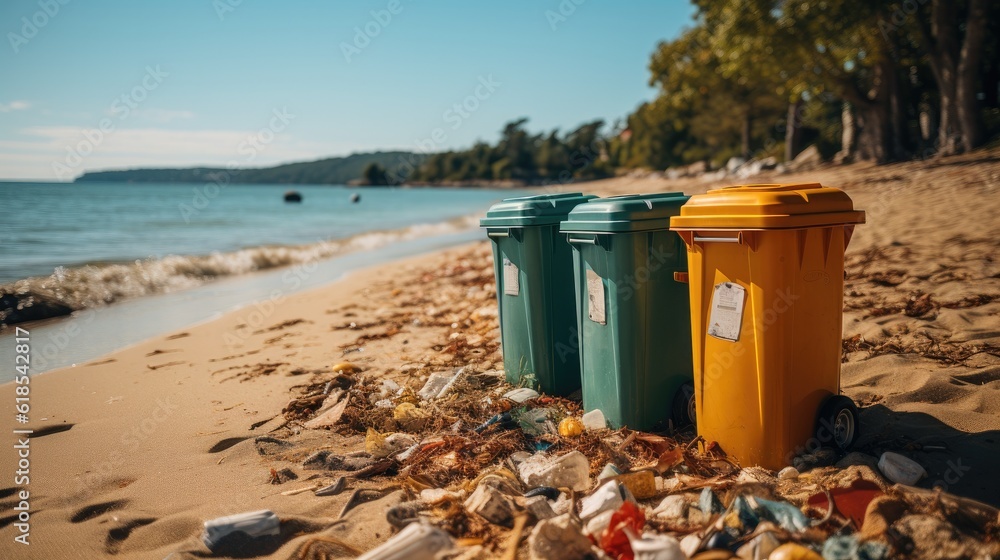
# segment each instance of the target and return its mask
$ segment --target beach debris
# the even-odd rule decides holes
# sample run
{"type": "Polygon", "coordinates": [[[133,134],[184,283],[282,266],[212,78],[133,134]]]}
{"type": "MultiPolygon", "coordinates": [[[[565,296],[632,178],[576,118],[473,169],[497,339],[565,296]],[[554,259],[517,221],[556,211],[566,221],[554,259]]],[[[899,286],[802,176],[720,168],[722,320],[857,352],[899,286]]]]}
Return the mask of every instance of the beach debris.
{"type": "Polygon", "coordinates": [[[349,402],[349,398],[338,389],[335,393],[328,395],[326,400],[316,416],[302,425],[308,429],[328,428],[338,424],[349,402]],[[325,402],[334,401],[331,405],[327,406],[325,402]]]}
{"type": "Polygon", "coordinates": [[[512,415],[524,433],[533,436],[537,436],[556,433],[557,429],[552,423],[548,416],[553,412],[545,408],[536,408],[534,409],[523,409],[513,412],[512,415]]]}
{"type": "Polygon", "coordinates": [[[417,444],[418,440],[414,436],[403,433],[393,433],[388,435],[384,435],[373,429],[369,428],[366,438],[365,445],[365,450],[373,457],[379,459],[400,453],[417,444]]]}
{"type": "Polygon", "coordinates": [[[637,499],[642,500],[652,498],[658,494],[655,476],[652,471],[647,470],[625,473],[613,478],[623,485],[637,499]]]}
{"type": "Polygon", "coordinates": [[[603,413],[599,408],[586,413],[582,416],[581,421],[585,428],[589,430],[599,430],[607,428],[607,423],[603,413]]]}
{"type": "Polygon", "coordinates": [[[333,496],[342,492],[346,485],[346,477],[341,476],[336,479],[336,481],[329,485],[317,489],[314,494],[317,496],[333,496]]]}
{"type": "Polygon", "coordinates": [[[579,516],[581,520],[586,522],[604,512],[617,510],[626,500],[635,500],[624,485],[616,481],[609,481],[600,487],[580,502],[580,509],[579,516]]]}
{"type": "Polygon", "coordinates": [[[779,471],[777,476],[779,480],[790,480],[798,478],[800,473],[794,466],[789,466],[784,468],[779,471]]]}
{"type": "Polygon", "coordinates": [[[417,432],[423,429],[430,423],[431,417],[431,413],[427,410],[419,407],[415,404],[410,402],[403,402],[395,407],[393,414],[393,418],[400,427],[404,430],[412,432],[417,432]]]}
{"type": "Polygon", "coordinates": [[[529,558],[533,560],[576,560],[595,556],[591,541],[581,532],[581,528],[574,522],[569,514],[564,514],[538,523],[529,534],[528,543],[529,558]]]}
{"type": "Polygon", "coordinates": [[[361,371],[360,367],[350,362],[339,362],[330,367],[333,373],[341,373],[352,374],[357,373],[361,371]]]}
{"type": "Polygon", "coordinates": [[[823,543],[821,555],[824,560],[881,560],[887,556],[889,551],[887,546],[876,541],[861,542],[855,535],[836,535],[829,538],[823,543]]]}
{"type": "Polygon", "coordinates": [[[481,483],[472,494],[464,501],[464,506],[469,512],[477,514],[493,524],[508,527],[512,527],[518,508],[512,499],[502,493],[497,489],[481,483]]]}
{"type": "Polygon", "coordinates": [[[634,557],[634,553],[631,547],[630,535],[636,535],[641,533],[646,521],[645,516],[641,508],[632,501],[625,501],[612,515],[608,525],[601,534],[598,543],[601,549],[610,556],[617,559],[634,557]]]}
{"type": "Polygon", "coordinates": [[[653,510],[653,514],[657,517],[673,520],[686,519],[689,502],[683,495],[674,494],[664,497],[660,502],[653,510]]]}
{"type": "Polygon", "coordinates": [[[915,461],[895,452],[886,451],[881,456],[878,463],[878,468],[886,478],[893,482],[910,486],[914,485],[921,479],[927,476],[927,473],[921,465],[915,461]]]}
{"type": "Polygon", "coordinates": [[[463,373],[464,369],[458,368],[453,373],[443,372],[432,373],[421,390],[417,393],[420,398],[426,401],[431,401],[442,397],[448,392],[463,373]]]}
{"type": "Polygon", "coordinates": [[[204,522],[204,531],[201,538],[203,542],[210,550],[215,551],[226,537],[240,532],[249,538],[256,538],[266,536],[276,536],[280,534],[280,521],[276,514],[269,510],[260,510],[216,518],[209,521],[204,522]]]}
{"type": "Polygon", "coordinates": [[[349,511],[358,506],[381,498],[393,492],[397,491],[400,487],[397,485],[391,485],[383,488],[358,488],[352,493],[338,514],[337,519],[342,519],[349,511]]]}
{"type": "Polygon", "coordinates": [[[401,529],[412,523],[420,521],[420,513],[426,510],[431,505],[422,501],[411,501],[394,505],[386,511],[386,519],[391,525],[397,529],[401,529]]]}
{"type": "Polygon", "coordinates": [[[582,434],[584,430],[584,424],[576,417],[569,416],[560,421],[558,428],[558,434],[562,437],[576,437],[582,434]]]}
{"type": "Polygon", "coordinates": [[[448,533],[429,524],[423,523],[411,523],[386,542],[379,546],[358,557],[357,560],[435,560],[439,553],[454,548],[455,544],[453,539],[448,533]]]}
{"type": "Polygon", "coordinates": [[[687,560],[687,555],[681,550],[679,542],[676,538],[670,536],[647,533],[639,538],[634,538],[630,537],[630,546],[635,560],[687,560]]]}
{"type": "Polygon", "coordinates": [[[770,560],[823,560],[823,557],[809,548],[795,543],[786,543],[779,546],[772,552],[768,558],[770,560]]]}
{"type": "Polygon", "coordinates": [[[289,481],[298,479],[298,475],[289,468],[286,467],[279,470],[274,468],[270,468],[268,482],[271,484],[282,484],[289,481]]]}
{"type": "Polygon", "coordinates": [[[589,460],[577,449],[557,458],[541,453],[535,454],[518,465],[518,471],[521,479],[528,487],[533,488],[541,486],[564,487],[570,488],[576,491],[585,491],[589,486],[589,460]]]}
{"type": "Polygon", "coordinates": [[[509,391],[503,395],[503,397],[516,403],[521,404],[525,403],[526,401],[538,398],[541,395],[533,389],[526,387],[521,387],[509,391]]]}
{"type": "Polygon", "coordinates": [[[523,509],[532,515],[536,521],[539,521],[555,517],[556,513],[549,502],[549,499],[541,495],[523,498],[519,503],[523,509]]]}

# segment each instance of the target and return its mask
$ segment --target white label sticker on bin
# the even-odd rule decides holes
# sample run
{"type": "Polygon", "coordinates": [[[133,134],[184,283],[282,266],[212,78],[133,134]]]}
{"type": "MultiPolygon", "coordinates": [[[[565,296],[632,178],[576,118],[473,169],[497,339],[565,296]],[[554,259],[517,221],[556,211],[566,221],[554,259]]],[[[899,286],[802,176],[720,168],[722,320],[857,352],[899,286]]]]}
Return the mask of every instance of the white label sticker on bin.
{"type": "Polygon", "coordinates": [[[708,334],[714,337],[731,341],[737,341],[740,334],[746,290],[739,284],[728,282],[715,285],[709,319],[708,334]]]}
{"type": "Polygon", "coordinates": [[[603,280],[599,275],[592,270],[587,269],[586,273],[588,296],[588,315],[591,320],[602,325],[606,324],[605,296],[605,292],[603,280]]]}
{"type": "Polygon", "coordinates": [[[505,295],[518,296],[519,294],[519,268],[507,258],[504,256],[503,263],[503,287],[505,295]]]}

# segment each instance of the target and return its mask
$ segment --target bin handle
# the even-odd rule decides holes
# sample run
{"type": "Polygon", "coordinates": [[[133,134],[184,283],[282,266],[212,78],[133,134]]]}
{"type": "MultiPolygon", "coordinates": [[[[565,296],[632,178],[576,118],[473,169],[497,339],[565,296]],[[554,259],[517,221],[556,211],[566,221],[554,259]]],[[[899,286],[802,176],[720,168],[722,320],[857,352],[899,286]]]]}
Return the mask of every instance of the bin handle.
{"type": "Polygon", "coordinates": [[[731,243],[740,243],[741,239],[738,237],[702,237],[696,236],[693,238],[694,242],[708,242],[731,243]]]}
{"type": "Polygon", "coordinates": [[[567,241],[572,244],[586,244],[597,245],[599,240],[596,237],[591,239],[580,238],[568,237],[567,241]]]}
{"type": "Polygon", "coordinates": [[[509,229],[505,231],[488,231],[487,233],[488,237],[493,238],[509,238],[511,235],[509,229]]]}

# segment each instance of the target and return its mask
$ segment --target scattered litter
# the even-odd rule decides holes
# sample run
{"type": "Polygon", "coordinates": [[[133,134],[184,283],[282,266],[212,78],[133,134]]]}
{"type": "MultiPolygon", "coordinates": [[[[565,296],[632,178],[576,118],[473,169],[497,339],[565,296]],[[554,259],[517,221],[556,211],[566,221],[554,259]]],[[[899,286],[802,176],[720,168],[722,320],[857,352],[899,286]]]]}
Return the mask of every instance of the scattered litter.
{"type": "Polygon", "coordinates": [[[621,485],[616,481],[609,481],[600,487],[581,501],[579,516],[581,520],[586,521],[603,512],[616,510],[625,502],[628,497],[623,485],[621,485]]]}
{"type": "Polygon", "coordinates": [[[493,524],[512,528],[516,511],[516,507],[513,501],[499,491],[484,484],[480,484],[472,495],[465,501],[464,506],[469,512],[477,514],[493,524]]]}
{"type": "Polygon", "coordinates": [[[266,536],[277,536],[280,532],[280,520],[270,509],[244,513],[222,517],[204,522],[204,531],[202,535],[202,540],[209,549],[215,551],[224,538],[235,533],[242,533],[251,539],[266,536]]]}
{"type": "Polygon", "coordinates": [[[621,470],[617,468],[614,464],[608,462],[602,470],[598,477],[598,481],[616,477],[622,474],[621,470]]]}
{"type": "Polygon", "coordinates": [[[558,432],[561,437],[576,437],[583,433],[584,429],[583,423],[577,418],[571,416],[563,419],[558,426],[558,432]]]}
{"type": "Polygon", "coordinates": [[[432,373],[423,387],[417,394],[423,400],[429,401],[443,397],[448,392],[463,373],[463,369],[457,369],[454,373],[440,372],[432,373]]]}
{"type": "Polygon", "coordinates": [[[626,487],[630,493],[640,500],[652,498],[656,496],[658,492],[656,486],[655,477],[652,471],[644,470],[645,471],[632,472],[619,475],[615,479],[626,487]]]}
{"type": "Polygon", "coordinates": [[[522,387],[510,391],[504,394],[503,397],[519,404],[522,404],[529,400],[537,398],[541,395],[538,392],[530,388],[522,387]]]}
{"type": "Polygon", "coordinates": [[[795,543],[785,543],[775,549],[768,558],[768,560],[824,560],[819,554],[810,549],[795,543]]]}
{"type": "Polygon", "coordinates": [[[580,452],[575,450],[555,459],[547,455],[540,453],[535,455],[521,463],[518,468],[521,479],[527,486],[532,488],[540,486],[567,487],[577,491],[584,491],[588,489],[590,483],[589,474],[589,460],[580,452]]]}
{"type": "Polygon", "coordinates": [[[778,480],[789,480],[794,479],[798,477],[800,473],[794,466],[789,466],[782,469],[778,472],[778,480]]]}
{"type": "Polygon", "coordinates": [[[383,544],[357,558],[357,560],[434,560],[439,553],[453,548],[455,543],[451,536],[444,531],[428,524],[420,523],[413,523],[408,525],[396,535],[383,544]]]}
{"type": "Polygon", "coordinates": [[[635,560],[687,560],[687,555],[681,550],[679,542],[674,537],[652,534],[646,534],[639,538],[634,538],[630,539],[630,545],[635,560]]]}
{"type": "Polygon", "coordinates": [[[583,415],[581,421],[585,428],[589,430],[597,430],[604,429],[608,426],[603,412],[598,408],[583,415]]]}
{"type": "Polygon", "coordinates": [[[916,484],[919,480],[927,476],[926,472],[920,464],[900,454],[887,451],[882,454],[878,463],[878,468],[886,478],[896,483],[912,486],[916,484]]]}
{"type": "Polygon", "coordinates": [[[568,513],[551,519],[540,521],[530,533],[528,540],[529,557],[533,560],[575,560],[594,556],[594,551],[590,541],[581,531],[580,527],[575,524],[568,513]]]}
{"type": "Polygon", "coordinates": [[[629,535],[640,534],[645,524],[645,517],[641,508],[631,501],[626,501],[612,515],[608,526],[600,536],[599,545],[602,550],[613,558],[631,558],[634,554],[632,550],[629,535]]]}
{"type": "Polygon", "coordinates": [[[331,496],[339,494],[345,488],[346,482],[346,477],[341,476],[333,483],[327,486],[320,488],[314,492],[316,496],[331,496]]]}

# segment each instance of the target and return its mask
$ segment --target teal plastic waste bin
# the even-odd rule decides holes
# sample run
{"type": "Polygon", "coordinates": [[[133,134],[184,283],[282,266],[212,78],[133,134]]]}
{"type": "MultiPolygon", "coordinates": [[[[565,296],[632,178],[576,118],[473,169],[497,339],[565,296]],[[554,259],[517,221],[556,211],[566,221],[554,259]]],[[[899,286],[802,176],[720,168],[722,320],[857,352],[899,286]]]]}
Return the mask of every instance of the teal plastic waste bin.
{"type": "Polygon", "coordinates": [[[532,376],[543,392],[566,397],[581,387],[576,305],[573,289],[573,271],[572,250],[559,231],[559,224],[575,206],[596,197],[579,193],[565,193],[511,198],[493,205],[480,223],[492,240],[503,357],[507,381],[520,385],[526,376],[532,376]]]}
{"type": "Polygon", "coordinates": [[[628,426],[635,429],[646,430],[666,427],[669,419],[676,425],[688,425],[694,420],[689,292],[687,284],[675,281],[675,274],[686,275],[686,247],[680,236],[668,230],[670,217],[677,215],[689,197],[678,191],[647,195],[631,195],[599,199],[577,206],[561,224],[561,231],[573,247],[575,291],[578,302],[583,405],[586,410],[600,409],[613,428],[628,426]]]}

